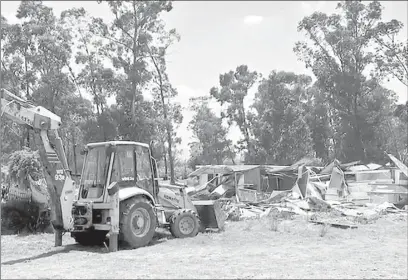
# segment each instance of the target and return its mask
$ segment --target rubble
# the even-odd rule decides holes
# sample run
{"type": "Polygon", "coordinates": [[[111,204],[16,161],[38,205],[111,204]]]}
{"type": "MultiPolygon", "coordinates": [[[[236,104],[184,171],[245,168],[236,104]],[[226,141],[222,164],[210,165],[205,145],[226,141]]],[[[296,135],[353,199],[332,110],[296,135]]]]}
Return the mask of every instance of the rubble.
{"type": "MultiPolygon", "coordinates": [[[[199,186],[195,195],[196,200],[201,196],[222,200],[222,209],[230,221],[253,219],[267,219],[271,218],[278,220],[293,219],[297,216],[303,217],[311,223],[324,224],[329,224],[334,227],[347,228],[356,228],[360,225],[374,222],[383,215],[392,214],[407,214],[406,210],[408,202],[408,167],[391,155],[389,156],[395,167],[385,166],[373,163],[365,165],[358,161],[343,164],[336,160],[324,168],[306,166],[309,160],[301,160],[291,166],[265,166],[264,169],[267,175],[262,175],[262,185],[267,180],[266,187],[254,186],[251,182],[256,181],[252,178],[248,182],[241,173],[256,170],[256,166],[227,166],[209,166],[195,171],[195,174],[202,174],[206,172],[222,178],[221,183],[211,188],[211,192],[203,185],[199,186]],[[275,184],[275,189],[272,190],[268,182],[268,176],[277,176],[277,182],[283,178],[289,178],[283,185],[275,184]],[[293,183],[291,188],[285,187],[291,179],[293,183]],[[223,184],[226,180],[228,175],[228,184],[223,184]]],[[[209,181],[214,182],[216,177],[209,181]]]]}

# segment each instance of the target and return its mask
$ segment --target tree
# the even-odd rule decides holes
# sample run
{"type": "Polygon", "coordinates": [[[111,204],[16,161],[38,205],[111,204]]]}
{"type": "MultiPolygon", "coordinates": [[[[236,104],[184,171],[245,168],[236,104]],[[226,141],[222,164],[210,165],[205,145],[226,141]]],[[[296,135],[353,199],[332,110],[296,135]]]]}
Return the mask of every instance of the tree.
{"type": "Polygon", "coordinates": [[[408,41],[402,42],[396,40],[398,33],[402,30],[403,24],[394,19],[388,22],[379,22],[376,27],[373,37],[377,46],[375,59],[377,64],[377,70],[378,71],[386,76],[390,75],[397,79],[402,83],[408,87],[408,41]]]}
{"type": "Polygon", "coordinates": [[[152,56],[160,66],[162,57],[162,53],[155,53],[156,43],[163,46],[160,42],[162,38],[169,38],[170,34],[160,16],[163,12],[169,12],[172,8],[171,2],[167,1],[106,1],[115,20],[110,24],[105,24],[101,18],[92,18],[93,34],[102,40],[101,51],[104,57],[108,57],[117,73],[116,77],[117,83],[114,88],[116,92],[116,105],[110,108],[112,119],[117,125],[118,133],[117,138],[119,139],[149,142],[155,138],[157,123],[156,118],[158,114],[154,110],[153,102],[146,100],[142,93],[151,90],[152,79],[157,75],[157,68],[150,69],[149,67],[152,63],[152,56]]]}
{"type": "Polygon", "coordinates": [[[81,71],[76,75],[71,71],[74,82],[92,95],[98,118],[107,106],[106,99],[116,93],[120,80],[118,80],[116,74],[113,69],[104,66],[103,60],[104,56],[103,52],[104,46],[102,39],[94,35],[92,22],[88,20],[90,17],[86,11],[82,8],[74,8],[63,12],[61,16],[64,26],[73,30],[73,36],[77,42],[77,48],[78,50],[75,59],[76,64],[82,67],[81,71]]]}
{"type": "Polygon", "coordinates": [[[334,136],[337,140],[336,157],[345,160],[368,160],[368,152],[369,138],[364,138],[371,134],[364,130],[373,130],[376,124],[369,121],[363,104],[374,95],[374,91],[379,89],[379,80],[374,76],[368,78],[365,74],[371,67],[375,67],[375,55],[369,50],[373,42],[384,35],[376,34],[378,24],[381,18],[381,5],[377,0],[366,5],[360,1],[346,1],[338,4],[339,14],[327,15],[320,12],[316,12],[305,18],[299,23],[298,30],[304,32],[308,38],[308,42],[298,42],[294,50],[307,66],[311,68],[317,79],[316,84],[326,96],[329,103],[332,118],[335,123],[334,136]]]}
{"type": "Polygon", "coordinates": [[[209,107],[208,102],[208,98],[201,98],[197,100],[191,100],[192,102],[191,108],[195,113],[195,114],[189,124],[189,128],[193,131],[193,135],[196,140],[194,143],[190,143],[191,159],[190,157],[189,164],[193,170],[197,164],[223,164],[225,159],[230,158],[234,161],[234,156],[235,156],[230,147],[232,141],[227,139],[227,129],[222,124],[222,118],[216,116],[209,107]]]}
{"type": "Polygon", "coordinates": [[[394,126],[395,135],[396,139],[395,144],[399,146],[395,148],[397,151],[396,156],[408,166],[408,101],[404,104],[398,104],[395,109],[394,114],[394,122],[396,123],[394,126]]]}
{"type": "MultiPolygon", "coordinates": [[[[21,66],[23,62],[17,54],[11,51],[10,45],[12,40],[14,39],[13,32],[15,26],[8,24],[6,19],[2,14],[1,19],[1,86],[14,92],[14,94],[21,96],[19,89],[21,88],[21,78],[23,74],[21,66]]],[[[23,147],[24,145],[24,139],[22,133],[22,128],[17,126],[11,121],[2,117],[1,118],[0,138],[2,156],[0,160],[6,164],[6,157],[12,152],[23,147]]]]}
{"type": "Polygon", "coordinates": [[[130,86],[125,89],[129,92],[130,100],[130,113],[133,121],[137,119],[136,105],[138,101],[141,101],[141,90],[150,79],[150,73],[146,71],[147,65],[146,59],[149,59],[148,49],[157,34],[164,32],[164,23],[159,18],[160,13],[172,10],[171,2],[165,1],[132,1],[107,1],[110,9],[115,18],[113,22],[109,27],[99,18],[93,19],[95,34],[103,38],[109,42],[106,47],[105,52],[111,59],[114,66],[118,69],[122,69],[126,75],[130,86]]]}
{"type": "Polygon", "coordinates": [[[247,115],[244,105],[244,99],[248,94],[249,89],[254,85],[258,78],[258,75],[256,71],[250,71],[247,65],[242,65],[237,67],[235,71],[230,71],[227,73],[220,75],[220,88],[212,87],[209,93],[222,105],[227,104],[226,114],[222,113],[221,117],[228,120],[229,126],[233,123],[237,124],[244,136],[245,146],[240,149],[246,149],[248,154],[248,160],[251,160],[251,157],[254,152],[251,141],[250,132],[247,115]]]}
{"type": "MultiPolygon", "coordinates": [[[[77,138],[82,138],[81,132],[74,128],[81,123],[76,120],[84,118],[88,119],[92,113],[91,103],[79,96],[75,95],[77,89],[70,64],[71,64],[74,27],[66,25],[65,17],[58,18],[54,15],[52,9],[44,5],[39,1],[22,1],[16,15],[20,22],[15,24],[2,26],[2,74],[6,73],[6,86],[14,93],[30,100],[34,104],[43,106],[60,116],[62,120],[60,135],[63,140],[66,151],[73,165],[77,162],[73,158],[74,147],[77,138]]],[[[31,132],[24,135],[18,134],[19,138],[29,140],[31,132]]],[[[19,127],[8,126],[9,131],[18,131],[19,127]]],[[[12,136],[6,136],[11,140],[12,136]]]]}
{"type": "Polygon", "coordinates": [[[333,133],[333,129],[336,125],[336,121],[332,115],[331,108],[325,93],[319,87],[314,84],[305,91],[305,98],[301,100],[305,115],[305,120],[306,120],[311,133],[311,137],[316,158],[320,158],[324,162],[333,161],[334,149],[337,143],[333,133]]]}
{"type": "MultiPolygon", "coordinates": [[[[166,70],[166,49],[172,44],[175,39],[179,40],[179,35],[172,29],[169,33],[165,33],[157,40],[163,45],[158,47],[155,46],[147,48],[156,73],[153,80],[156,85],[154,91],[156,100],[158,99],[161,106],[161,110],[156,110],[161,113],[162,112],[164,128],[166,132],[167,138],[166,137],[168,147],[167,148],[170,166],[170,181],[173,185],[175,181],[174,160],[172,151],[173,145],[173,138],[175,137],[173,127],[173,121],[179,125],[182,121],[181,106],[172,106],[171,108],[170,100],[177,95],[177,91],[172,86],[169,80],[166,70]]],[[[166,170],[166,177],[167,175],[167,162],[165,158],[166,170]]]]}
{"type": "Polygon", "coordinates": [[[255,96],[253,107],[256,111],[256,115],[251,116],[251,122],[255,139],[257,144],[257,161],[269,164],[291,164],[303,157],[313,153],[312,141],[309,128],[305,119],[305,115],[300,98],[312,81],[310,77],[289,72],[280,72],[272,71],[268,78],[263,79],[260,83],[258,90],[255,96]]]}
{"type": "Polygon", "coordinates": [[[70,166],[75,173],[76,174],[82,170],[82,162],[77,153],[78,147],[82,147],[86,136],[89,135],[89,131],[84,127],[94,116],[92,102],[78,95],[68,95],[61,100],[62,108],[60,112],[62,116],[62,123],[64,124],[59,133],[64,138],[64,145],[68,161],[70,166]]]}
{"type": "Polygon", "coordinates": [[[59,97],[71,93],[75,90],[67,75],[64,71],[69,62],[71,54],[71,36],[69,30],[64,30],[59,21],[54,15],[51,8],[45,6],[39,1],[22,1],[17,12],[17,18],[24,19],[22,29],[27,36],[27,40],[19,43],[23,48],[23,53],[26,54],[26,49],[29,49],[31,53],[27,59],[32,65],[32,76],[36,73],[40,74],[41,78],[39,79],[37,89],[29,91],[30,85],[29,79],[25,79],[26,83],[27,96],[28,100],[32,97],[38,103],[56,113],[56,106],[59,106],[59,97]]]}

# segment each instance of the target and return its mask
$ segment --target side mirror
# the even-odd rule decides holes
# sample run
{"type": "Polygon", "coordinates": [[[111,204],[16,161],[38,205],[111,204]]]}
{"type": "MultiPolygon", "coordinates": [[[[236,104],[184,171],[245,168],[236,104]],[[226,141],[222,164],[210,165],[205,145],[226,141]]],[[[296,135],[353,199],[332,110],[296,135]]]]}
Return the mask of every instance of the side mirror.
{"type": "Polygon", "coordinates": [[[82,150],[81,148],[80,155],[86,155],[88,153],[88,149],[84,148],[82,150]]]}

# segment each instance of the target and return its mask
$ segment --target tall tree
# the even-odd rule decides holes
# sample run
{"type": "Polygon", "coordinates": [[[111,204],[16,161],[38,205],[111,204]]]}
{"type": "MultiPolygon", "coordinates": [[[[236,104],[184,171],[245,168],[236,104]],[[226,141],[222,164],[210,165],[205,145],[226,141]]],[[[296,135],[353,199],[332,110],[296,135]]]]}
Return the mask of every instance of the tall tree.
{"type": "Polygon", "coordinates": [[[118,69],[123,70],[127,77],[127,81],[130,85],[126,89],[126,96],[130,96],[130,115],[133,121],[136,121],[138,113],[136,110],[138,102],[143,100],[141,94],[143,87],[147,84],[151,77],[150,73],[146,70],[149,57],[148,52],[148,48],[152,43],[157,34],[164,33],[164,23],[159,17],[161,13],[172,10],[171,2],[167,1],[141,1],[131,0],[129,1],[107,1],[110,9],[115,19],[109,27],[99,18],[93,19],[94,29],[95,33],[109,42],[106,49],[106,53],[111,59],[114,66],[118,69]]]}
{"type": "Polygon", "coordinates": [[[390,150],[395,150],[395,155],[408,166],[408,101],[404,104],[398,104],[395,108],[393,116],[394,116],[393,120],[394,126],[390,125],[390,128],[394,128],[392,136],[394,137],[395,141],[392,142],[395,148],[390,150]]]}
{"type": "MultiPolygon", "coordinates": [[[[20,91],[22,87],[22,82],[21,78],[24,74],[22,65],[24,63],[18,53],[12,51],[11,45],[15,39],[15,32],[18,26],[9,24],[3,14],[1,17],[1,87],[8,89],[18,96],[22,95],[20,91]]],[[[14,151],[20,149],[24,146],[24,139],[23,137],[22,128],[17,126],[11,121],[1,117],[1,129],[0,133],[1,141],[2,161],[6,163],[6,157],[14,151]]]]}
{"type": "Polygon", "coordinates": [[[375,95],[374,91],[379,88],[379,81],[374,77],[369,77],[365,74],[371,67],[375,67],[375,55],[369,50],[373,42],[384,35],[376,35],[378,24],[381,18],[381,4],[377,1],[366,4],[359,1],[346,1],[338,4],[339,13],[330,16],[320,12],[316,12],[306,17],[299,23],[298,30],[306,34],[308,41],[297,43],[294,50],[305,63],[307,67],[312,68],[314,74],[317,78],[317,84],[322,92],[326,93],[334,118],[340,123],[335,129],[335,137],[338,141],[340,148],[336,156],[345,160],[364,160],[368,159],[367,147],[369,139],[363,136],[368,135],[364,130],[373,130],[375,124],[368,122],[368,117],[364,108],[367,97],[375,95]]]}
{"type": "Polygon", "coordinates": [[[314,152],[316,157],[322,159],[324,163],[333,160],[334,152],[337,142],[333,133],[333,128],[336,124],[336,121],[332,115],[331,108],[325,93],[318,86],[314,85],[307,89],[304,96],[300,100],[305,113],[307,123],[310,129],[314,152]]]}
{"type": "Polygon", "coordinates": [[[269,76],[261,81],[252,106],[256,111],[256,115],[251,117],[251,121],[257,145],[257,161],[270,164],[290,164],[298,160],[304,156],[312,155],[313,152],[312,141],[309,128],[305,118],[305,114],[300,101],[311,81],[310,77],[289,72],[279,72],[273,71],[269,76]]]}
{"type": "Polygon", "coordinates": [[[397,40],[397,38],[403,27],[403,23],[394,19],[388,22],[379,22],[377,25],[373,36],[376,44],[376,56],[377,68],[382,74],[389,75],[397,79],[406,86],[408,87],[408,39],[405,42],[397,40]]]}
{"type": "Polygon", "coordinates": [[[220,75],[220,88],[215,87],[211,88],[210,93],[221,105],[227,104],[226,113],[222,113],[222,117],[227,119],[229,124],[236,123],[244,136],[245,146],[243,149],[247,149],[247,160],[251,161],[251,157],[254,152],[251,141],[250,130],[246,111],[244,105],[244,99],[248,94],[248,92],[258,79],[258,73],[255,71],[250,71],[247,65],[242,65],[237,67],[235,71],[230,71],[227,73],[220,75]]]}
{"type": "Polygon", "coordinates": [[[119,82],[113,69],[104,66],[103,59],[105,58],[103,54],[104,44],[102,39],[94,35],[92,22],[88,13],[82,8],[73,8],[62,12],[61,16],[64,27],[68,28],[72,31],[72,35],[76,40],[76,44],[77,52],[75,56],[75,63],[82,68],[76,76],[71,67],[72,78],[76,85],[83,88],[85,92],[89,92],[92,96],[98,118],[103,112],[107,108],[106,99],[115,93],[119,82]]]}
{"type": "Polygon", "coordinates": [[[157,41],[161,44],[157,46],[148,47],[148,51],[155,71],[153,82],[157,85],[154,89],[154,97],[161,104],[161,108],[158,112],[162,113],[164,126],[167,137],[167,147],[170,169],[170,181],[173,185],[175,181],[174,160],[173,155],[173,138],[176,136],[173,128],[173,122],[180,124],[182,121],[181,106],[172,106],[171,101],[177,95],[177,91],[172,86],[167,75],[166,62],[166,52],[168,48],[173,42],[175,40],[179,40],[179,36],[174,29],[169,32],[166,32],[159,37],[157,41]]]}
{"type": "Polygon", "coordinates": [[[190,161],[190,165],[194,170],[196,165],[201,164],[223,164],[225,159],[230,158],[233,162],[235,155],[230,147],[232,143],[227,138],[228,131],[222,124],[222,118],[216,116],[209,106],[208,102],[208,98],[201,98],[196,101],[192,100],[191,108],[195,113],[189,124],[189,128],[192,130],[195,142],[190,144],[191,156],[190,161]]]}
{"type": "Polygon", "coordinates": [[[7,73],[7,87],[11,87],[11,91],[28,99],[35,104],[44,106],[58,115],[62,118],[61,136],[64,142],[67,153],[72,153],[73,130],[76,124],[71,121],[74,116],[92,114],[90,103],[75,95],[76,89],[75,84],[70,76],[70,62],[72,55],[73,28],[65,28],[64,19],[55,16],[52,9],[44,5],[39,1],[22,1],[16,15],[20,21],[16,24],[4,26],[2,34],[2,71],[7,73]],[[84,106],[72,106],[74,104],[84,106]]]}

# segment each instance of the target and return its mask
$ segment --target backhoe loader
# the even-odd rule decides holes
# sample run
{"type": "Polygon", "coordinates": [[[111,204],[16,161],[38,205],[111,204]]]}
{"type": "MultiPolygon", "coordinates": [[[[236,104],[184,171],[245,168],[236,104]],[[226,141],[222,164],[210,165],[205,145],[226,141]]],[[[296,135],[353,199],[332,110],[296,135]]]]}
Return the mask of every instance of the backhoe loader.
{"type": "Polygon", "coordinates": [[[85,159],[80,182],[79,190],[76,191],[61,139],[57,133],[61,125],[61,118],[50,111],[40,106],[36,106],[2,88],[1,93],[1,114],[19,124],[28,126],[35,131],[35,142],[38,148],[43,167],[43,171],[51,201],[51,220],[55,233],[55,246],[62,246],[62,233],[69,232],[76,241],[83,245],[100,245],[108,239],[110,252],[118,250],[118,241],[131,248],[138,248],[151,243],[157,227],[167,227],[174,236],[179,238],[192,237],[205,228],[215,228],[222,229],[225,218],[217,201],[191,201],[183,186],[161,184],[158,179],[156,162],[151,153],[150,145],[131,141],[112,141],[86,144],[85,159]]]}

